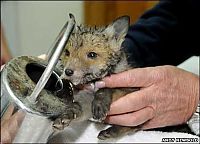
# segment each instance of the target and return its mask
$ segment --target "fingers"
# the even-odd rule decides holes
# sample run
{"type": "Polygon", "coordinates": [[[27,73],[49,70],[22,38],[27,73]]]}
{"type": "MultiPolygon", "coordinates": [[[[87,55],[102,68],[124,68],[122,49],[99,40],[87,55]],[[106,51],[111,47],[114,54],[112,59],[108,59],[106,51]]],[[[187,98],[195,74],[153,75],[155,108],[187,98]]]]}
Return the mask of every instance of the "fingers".
{"type": "Polygon", "coordinates": [[[4,121],[9,119],[12,115],[14,110],[14,106],[11,104],[9,104],[9,105],[1,120],[2,120],[3,123],[4,121]]]}
{"type": "Polygon", "coordinates": [[[99,88],[106,87],[111,87],[109,88],[118,87],[146,87],[152,84],[152,73],[154,70],[153,68],[149,67],[148,69],[146,68],[139,68],[126,71],[124,71],[124,72],[112,75],[103,79],[102,81],[98,82],[95,83],[95,86],[99,88]]]}
{"type": "Polygon", "coordinates": [[[19,128],[24,118],[25,114],[25,112],[19,111],[15,113],[11,118],[9,124],[10,122],[8,129],[8,130],[10,133],[12,140],[13,140],[17,132],[17,131],[19,128]]]}
{"type": "Polygon", "coordinates": [[[149,107],[146,107],[138,111],[134,112],[121,115],[108,116],[106,120],[106,122],[111,123],[109,124],[114,124],[126,126],[135,126],[140,125],[149,120],[153,118],[154,116],[154,112],[153,108],[149,107]]]}
{"type": "Polygon", "coordinates": [[[110,108],[109,115],[120,114],[130,112],[136,111],[145,107],[149,105],[150,105],[151,100],[150,102],[150,100],[146,95],[146,90],[142,89],[144,90],[141,90],[134,92],[131,93],[126,95],[127,96],[121,97],[121,98],[117,100],[112,103],[110,108]]]}
{"type": "Polygon", "coordinates": [[[12,119],[8,119],[2,123],[1,124],[1,135],[2,133],[1,138],[1,142],[6,143],[11,143],[15,136],[15,134],[18,128],[16,121],[13,121],[12,119]]]}
{"type": "Polygon", "coordinates": [[[7,130],[4,129],[6,129],[5,126],[1,126],[1,142],[2,144],[5,143],[11,143],[12,141],[10,134],[7,130]]]}
{"type": "Polygon", "coordinates": [[[25,116],[25,112],[24,112],[21,110],[17,112],[13,115],[14,106],[11,104],[10,104],[6,112],[3,117],[3,118],[1,122],[1,131],[3,132],[2,135],[2,139],[1,137],[2,142],[7,143],[11,143],[17,133],[17,131],[19,128],[25,116]]]}
{"type": "Polygon", "coordinates": [[[17,122],[18,126],[20,126],[26,114],[27,113],[22,110],[20,110],[17,112],[12,116],[14,120],[15,119],[17,122]]]}

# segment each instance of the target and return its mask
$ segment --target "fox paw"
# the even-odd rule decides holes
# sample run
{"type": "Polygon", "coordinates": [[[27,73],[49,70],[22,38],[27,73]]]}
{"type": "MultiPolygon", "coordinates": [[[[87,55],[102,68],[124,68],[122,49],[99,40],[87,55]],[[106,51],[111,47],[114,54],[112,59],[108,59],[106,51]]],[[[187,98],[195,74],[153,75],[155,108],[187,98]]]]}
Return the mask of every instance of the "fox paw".
{"type": "Polygon", "coordinates": [[[114,131],[113,127],[111,127],[105,130],[102,130],[98,135],[98,139],[103,140],[104,140],[117,137],[118,136],[117,132],[114,131]]]}
{"type": "Polygon", "coordinates": [[[96,120],[100,121],[105,120],[106,117],[109,109],[109,105],[97,99],[93,99],[95,100],[92,102],[92,110],[93,118],[96,120]]]}
{"type": "Polygon", "coordinates": [[[103,140],[109,139],[112,138],[120,137],[126,135],[127,135],[127,134],[132,132],[133,133],[138,132],[136,131],[141,130],[141,126],[132,127],[128,127],[116,125],[114,125],[106,129],[101,131],[98,136],[98,139],[103,140]]]}
{"type": "Polygon", "coordinates": [[[74,102],[71,106],[67,107],[66,108],[65,112],[58,117],[57,117],[53,123],[53,128],[54,130],[58,130],[58,131],[62,130],[69,125],[71,121],[80,117],[82,113],[81,107],[78,103],[74,102]]]}

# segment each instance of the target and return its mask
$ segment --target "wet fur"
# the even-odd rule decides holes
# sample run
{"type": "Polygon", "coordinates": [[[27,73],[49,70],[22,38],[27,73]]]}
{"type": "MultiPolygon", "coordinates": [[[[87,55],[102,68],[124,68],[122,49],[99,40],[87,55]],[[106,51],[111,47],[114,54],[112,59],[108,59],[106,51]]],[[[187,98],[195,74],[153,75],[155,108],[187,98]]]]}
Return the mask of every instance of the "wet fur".
{"type": "MultiPolygon", "coordinates": [[[[94,80],[100,79],[111,73],[115,73],[116,66],[122,59],[126,59],[121,50],[121,43],[123,42],[126,32],[122,35],[116,35],[112,30],[112,26],[102,27],[88,27],[81,25],[76,27],[73,33],[70,38],[69,42],[66,47],[66,48],[61,57],[59,64],[60,69],[65,70],[66,68],[70,69],[74,71],[74,75],[69,77],[64,74],[60,78],[68,79],[72,81],[76,85],[80,84],[84,84],[94,80]],[[86,57],[89,52],[94,52],[98,54],[97,59],[90,59],[86,57]]],[[[124,17],[127,21],[126,27],[128,27],[128,17],[124,17]]],[[[121,68],[123,70],[127,69],[127,65],[121,68]]]]}
{"type": "MultiPolygon", "coordinates": [[[[121,72],[135,67],[128,65],[126,54],[125,54],[121,45],[128,30],[129,24],[129,17],[127,16],[118,18],[109,25],[105,27],[89,27],[81,25],[76,27],[73,33],[70,38],[69,42],[66,46],[65,50],[62,54],[61,58],[58,65],[57,65],[63,72],[60,78],[64,80],[66,79],[70,80],[74,85],[86,84],[100,79],[111,74],[121,72]],[[98,56],[94,59],[88,58],[88,53],[95,52],[98,56]],[[64,73],[66,69],[70,69],[74,72],[72,76],[68,76],[64,73]]],[[[71,120],[78,121],[87,120],[92,117],[96,120],[101,121],[105,119],[111,103],[121,97],[128,93],[132,92],[139,89],[132,88],[112,89],[105,88],[97,91],[90,91],[84,90],[78,91],[78,93],[74,95],[74,99],[75,103],[71,103],[67,106],[67,110],[57,118],[55,120],[53,125],[55,129],[61,130],[71,122],[71,120]]],[[[114,125],[107,129],[100,132],[98,136],[99,139],[104,139],[116,137],[123,135],[130,131],[134,132],[140,130],[140,126],[134,127],[127,127],[114,125]]]]}
{"type": "MultiPolygon", "coordinates": [[[[119,18],[114,21],[109,25],[105,27],[88,27],[81,25],[76,27],[73,33],[70,38],[69,42],[61,56],[58,66],[63,72],[60,79],[67,79],[71,81],[74,85],[86,84],[100,79],[111,74],[121,72],[132,68],[128,65],[126,56],[121,45],[123,41],[128,30],[129,24],[129,16],[124,16],[119,18]],[[73,75],[67,76],[65,72],[66,69],[69,69],[73,71],[73,75]],[[93,58],[88,57],[88,53],[93,52],[97,54],[97,57],[93,58]]],[[[55,129],[62,129],[69,124],[71,120],[77,121],[86,120],[92,117],[99,121],[103,121],[106,117],[108,111],[110,107],[111,102],[117,99],[130,91],[125,89],[108,89],[107,88],[92,92],[87,90],[81,91],[74,95],[74,99],[80,107],[76,106],[76,108],[70,103],[68,108],[68,112],[65,112],[56,119],[55,120],[53,125],[55,129]],[[82,112],[80,116],[80,111],[82,112]]],[[[106,130],[100,132],[98,136],[99,139],[105,139],[119,136],[133,129],[134,128],[119,126],[114,126],[106,130]]],[[[134,89],[130,90],[134,92],[134,89]]]]}

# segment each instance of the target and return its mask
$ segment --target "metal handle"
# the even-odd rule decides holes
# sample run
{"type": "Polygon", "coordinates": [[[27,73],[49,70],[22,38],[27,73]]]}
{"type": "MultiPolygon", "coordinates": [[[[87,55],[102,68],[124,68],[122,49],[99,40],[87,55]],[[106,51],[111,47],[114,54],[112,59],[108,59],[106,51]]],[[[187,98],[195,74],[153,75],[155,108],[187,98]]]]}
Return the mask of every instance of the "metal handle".
{"type": "Polygon", "coordinates": [[[66,23],[59,34],[57,38],[54,46],[47,56],[48,60],[48,64],[46,68],[35,87],[31,95],[32,96],[27,97],[28,100],[33,103],[36,102],[37,98],[39,94],[46,84],[48,80],[51,75],[53,70],[59,59],[64,48],[67,43],[72,32],[74,28],[75,22],[74,16],[71,14],[69,14],[70,18],[69,22],[66,23]]]}

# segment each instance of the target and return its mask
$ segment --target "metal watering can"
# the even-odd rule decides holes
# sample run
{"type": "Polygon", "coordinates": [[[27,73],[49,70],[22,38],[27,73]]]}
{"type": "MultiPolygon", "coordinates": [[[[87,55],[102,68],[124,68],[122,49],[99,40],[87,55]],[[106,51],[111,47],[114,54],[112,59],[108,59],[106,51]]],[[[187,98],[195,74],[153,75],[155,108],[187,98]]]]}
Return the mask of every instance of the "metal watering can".
{"type": "MultiPolygon", "coordinates": [[[[74,28],[75,22],[73,14],[69,14],[70,18],[66,23],[59,34],[55,41],[53,48],[51,48],[47,55],[47,60],[44,60],[37,57],[31,56],[21,56],[13,59],[8,62],[4,67],[1,72],[1,118],[7,109],[10,104],[13,104],[16,110],[22,109],[26,111],[26,114],[19,129],[13,143],[25,143],[29,142],[34,143],[38,142],[41,143],[46,143],[50,137],[54,132],[52,126],[52,122],[49,117],[53,116],[60,112],[64,107],[64,103],[57,98],[54,94],[56,90],[56,86],[62,87],[62,82],[59,78],[61,72],[55,67],[65,46],[68,41],[71,34],[74,28]]],[[[68,89],[69,95],[73,95],[73,87],[71,82],[69,80],[68,85],[68,89]]]]}

